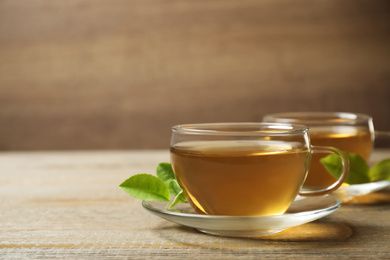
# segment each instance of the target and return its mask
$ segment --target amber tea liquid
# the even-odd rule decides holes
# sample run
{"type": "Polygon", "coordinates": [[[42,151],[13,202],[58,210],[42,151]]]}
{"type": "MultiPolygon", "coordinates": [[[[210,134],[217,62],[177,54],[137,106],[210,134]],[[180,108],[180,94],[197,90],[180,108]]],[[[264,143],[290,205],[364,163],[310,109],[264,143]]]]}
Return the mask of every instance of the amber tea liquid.
{"type": "Polygon", "coordinates": [[[195,142],[183,142],[171,147],[171,162],[178,180],[188,200],[196,210],[207,214],[218,215],[254,216],[283,214],[295,198],[299,191],[306,175],[309,153],[308,149],[299,149],[285,142],[273,141],[197,141],[195,142]]]}
{"type": "MultiPolygon", "coordinates": [[[[371,154],[373,147],[373,142],[372,135],[367,128],[363,128],[342,126],[343,127],[314,128],[309,130],[311,144],[317,146],[330,146],[335,147],[341,150],[356,153],[362,156],[367,162],[371,154]]],[[[306,180],[303,186],[330,186],[335,180],[326,170],[320,162],[320,159],[327,155],[321,154],[313,154],[310,170],[306,180]]]]}

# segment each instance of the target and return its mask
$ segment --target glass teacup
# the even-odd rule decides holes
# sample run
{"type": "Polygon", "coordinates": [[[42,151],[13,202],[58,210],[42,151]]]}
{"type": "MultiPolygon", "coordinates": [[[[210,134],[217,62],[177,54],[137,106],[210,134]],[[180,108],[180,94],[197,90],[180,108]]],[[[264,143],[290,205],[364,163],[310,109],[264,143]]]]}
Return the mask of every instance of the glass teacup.
{"type": "MultiPolygon", "coordinates": [[[[374,136],[374,131],[373,120],[370,116],[363,114],[332,112],[286,112],[267,115],[263,118],[263,122],[283,123],[300,124],[308,126],[311,143],[314,145],[335,147],[341,150],[358,154],[368,161],[373,150],[374,136]]],[[[309,187],[327,186],[335,181],[335,180],[326,170],[319,160],[324,156],[320,154],[313,154],[312,161],[308,176],[304,184],[305,187],[309,187]]]]}
{"type": "Polygon", "coordinates": [[[307,127],[298,125],[266,123],[211,123],[207,124],[197,124],[179,125],[172,127],[171,150],[171,163],[177,179],[189,203],[200,213],[215,215],[254,216],[279,215],[284,213],[298,195],[307,196],[319,196],[330,193],[338,188],[344,181],[347,176],[349,163],[345,155],[335,148],[320,146],[311,146],[307,127]],[[342,173],[339,179],[333,182],[325,188],[307,191],[301,189],[307,175],[312,153],[334,153],[341,157],[343,165],[342,173]]]}

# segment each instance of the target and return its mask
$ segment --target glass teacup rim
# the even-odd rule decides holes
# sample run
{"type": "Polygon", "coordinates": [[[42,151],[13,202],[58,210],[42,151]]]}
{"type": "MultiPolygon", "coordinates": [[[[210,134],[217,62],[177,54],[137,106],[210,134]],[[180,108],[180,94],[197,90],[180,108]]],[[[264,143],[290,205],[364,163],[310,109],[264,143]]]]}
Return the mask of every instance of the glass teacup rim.
{"type": "Polygon", "coordinates": [[[254,122],[217,122],[215,123],[202,123],[184,124],[180,124],[172,126],[172,132],[182,134],[212,135],[223,135],[240,136],[245,135],[264,136],[287,135],[303,135],[308,133],[308,126],[298,124],[280,123],[254,122]],[[225,129],[221,129],[221,127],[234,127],[229,130],[225,129]],[[252,127],[252,129],[248,128],[252,127]]]}
{"type": "Polygon", "coordinates": [[[308,111],[302,111],[298,112],[284,112],[268,114],[264,115],[264,122],[271,122],[289,124],[315,125],[319,125],[334,124],[334,125],[341,124],[351,124],[366,123],[372,121],[372,117],[369,115],[360,113],[344,112],[330,112],[308,111]]]}

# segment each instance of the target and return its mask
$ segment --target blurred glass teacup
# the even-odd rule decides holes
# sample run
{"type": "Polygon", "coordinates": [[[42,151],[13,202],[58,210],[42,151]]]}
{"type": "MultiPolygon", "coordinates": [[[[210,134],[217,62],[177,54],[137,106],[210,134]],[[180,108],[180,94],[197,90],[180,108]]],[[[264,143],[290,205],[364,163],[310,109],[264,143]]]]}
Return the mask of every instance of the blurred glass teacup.
{"type": "MultiPolygon", "coordinates": [[[[266,115],[263,119],[264,122],[300,124],[305,125],[309,127],[309,136],[313,145],[322,146],[330,146],[335,147],[341,150],[358,154],[368,161],[372,152],[374,144],[374,132],[373,119],[369,115],[352,113],[332,112],[286,112],[266,115]]],[[[313,154],[311,166],[306,180],[303,186],[310,187],[327,186],[334,182],[334,178],[329,174],[319,160],[325,156],[318,154],[313,154]]]]}
{"type": "Polygon", "coordinates": [[[179,125],[172,127],[171,148],[171,161],[174,172],[186,198],[193,208],[200,213],[212,215],[253,216],[278,215],[283,214],[295,199],[297,195],[308,196],[319,196],[328,194],[337,189],[344,182],[348,172],[348,160],[344,154],[333,148],[321,146],[311,146],[307,127],[298,125],[265,123],[209,123],[207,124],[197,124],[179,125]],[[342,174],[338,180],[333,180],[326,188],[308,191],[300,190],[306,177],[310,163],[311,153],[334,153],[341,158],[343,165],[342,174]]]}

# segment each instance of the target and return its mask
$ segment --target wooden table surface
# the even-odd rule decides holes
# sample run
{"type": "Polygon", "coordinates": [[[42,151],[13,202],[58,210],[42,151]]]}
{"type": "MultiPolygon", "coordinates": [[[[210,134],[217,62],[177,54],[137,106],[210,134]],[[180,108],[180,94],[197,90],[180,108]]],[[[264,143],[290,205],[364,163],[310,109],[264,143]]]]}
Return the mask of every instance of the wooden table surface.
{"type": "MultiPolygon", "coordinates": [[[[385,190],[357,199],[352,204],[345,204],[336,212],[322,219],[283,231],[277,234],[254,238],[238,238],[220,237],[203,234],[191,228],[180,226],[152,215],[142,208],[141,202],[127,195],[117,186],[124,180],[133,174],[144,172],[154,173],[156,164],[170,159],[167,150],[147,151],[136,151],[34,152],[0,152],[0,258],[15,259],[26,258],[31,259],[40,258],[90,259],[115,257],[134,259],[186,259],[190,258],[221,259],[234,259],[287,258],[291,259],[312,258],[337,259],[341,258],[382,259],[390,259],[390,190],[385,190]]],[[[376,150],[374,156],[375,160],[390,157],[390,150],[376,150]]]]}

